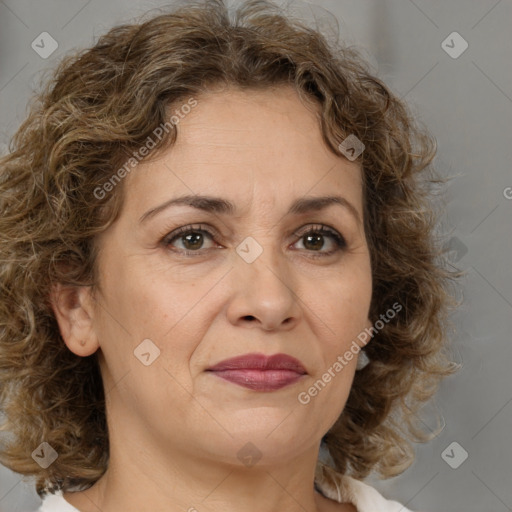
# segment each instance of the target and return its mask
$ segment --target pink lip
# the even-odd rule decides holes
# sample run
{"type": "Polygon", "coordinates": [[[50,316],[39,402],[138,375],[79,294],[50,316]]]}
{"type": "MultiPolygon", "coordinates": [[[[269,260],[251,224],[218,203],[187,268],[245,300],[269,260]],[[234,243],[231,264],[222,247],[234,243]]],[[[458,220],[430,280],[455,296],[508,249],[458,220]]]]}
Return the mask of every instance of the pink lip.
{"type": "Polygon", "coordinates": [[[272,356],[266,356],[263,354],[253,353],[225,360],[206,370],[212,372],[219,377],[244,387],[255,390],[262,391],[270,391],[279,389],[295,382],[307,373],[303,365],[297,359],[285,354],[276,354],[272,356]]]}

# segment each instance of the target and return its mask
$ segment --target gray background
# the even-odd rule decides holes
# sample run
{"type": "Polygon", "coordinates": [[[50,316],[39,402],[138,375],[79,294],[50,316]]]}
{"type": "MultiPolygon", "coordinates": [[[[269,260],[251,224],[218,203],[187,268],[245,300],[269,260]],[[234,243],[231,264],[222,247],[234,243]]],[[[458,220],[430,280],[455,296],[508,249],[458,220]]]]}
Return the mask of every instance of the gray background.
{"type": "MultiPolygon", "coordinates": [[[[446,425],[440,435],[427,445],[418,445],[416,463],[400,477],[385,481],[369,480],[382,492],[415,510],[452,512],[471,511],[499,512],[512,510],[511,461],[512,380],[510,376],[512,319],[511,234],[512,184],[510,165],[512,158],[512,57],[512,0],[421,0],[318,0],[314,2],[290,2],[290,10],[310,20],[316,17],[320,27],[330,33],[339,31],[342,40],[360,46],[394,92],[408,101],[415,114],[428,126],[440,145],[434,165],[446,175],[456,176],[447,188],[447,207],[443,226],[455,265],[468,271],[462,282],[463,305],[453,318],[456,330],[453,336],[453,357],[463,365],[458,374],[445,380],[434,404],[426,411],[425,420],[428,426],[429,410],[441,410],[446,425]],[[455,59],[442,48],[442,42],[455,30],[470,46],[455,59]],[[469,457],[461,464],[464,449],[469,457]]],[[[99,35],[111,27],[168,2],[134,0],[124,1],[4,0],[0,4],[0,151],[5,152],[8,140],[25,116],[26,103],[43,69],[51,67],[70,49],[92,45],[99,35]],[[40,57],[30,45],[45,30],[58,42],[58,48],[47,60],[40,57]]],[[[32,511],[41,503],[31,485],[0,466],[0,512],[32,511]]],[[[447,40],[456,51],[461,44],[447,40]]]]}

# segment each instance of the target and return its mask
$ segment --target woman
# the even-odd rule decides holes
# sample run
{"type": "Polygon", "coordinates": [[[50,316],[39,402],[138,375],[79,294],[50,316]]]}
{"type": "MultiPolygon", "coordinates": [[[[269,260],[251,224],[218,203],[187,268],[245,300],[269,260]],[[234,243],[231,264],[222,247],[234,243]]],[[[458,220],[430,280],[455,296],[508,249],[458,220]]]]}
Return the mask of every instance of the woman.
{"type": "Polygon", "coordinates": [[[436,151],[433,138],[416,126],[406,107],[372,74],[355,49],[329,46],[320,34],[283,15],[272,3],[247,2],[232,19],[222,1],[193,3],[135,24],[115,27],[89,49],[64,59],[13,139],[10,154],[1,160],[1,315],[0,402],[11,439],[2,448],[0,461],[12,470],[35,478],[43,512],[177,510],[408,511],[361,481],[373,470],[385,478],[401,473],[414,459],[410,442],[424,440],[415,412],[434,392],[440,378],[453,370],[444,353],[449,278],[433,236],[434,220],[425,183],[435,179],[430,163],[436,151]]]}

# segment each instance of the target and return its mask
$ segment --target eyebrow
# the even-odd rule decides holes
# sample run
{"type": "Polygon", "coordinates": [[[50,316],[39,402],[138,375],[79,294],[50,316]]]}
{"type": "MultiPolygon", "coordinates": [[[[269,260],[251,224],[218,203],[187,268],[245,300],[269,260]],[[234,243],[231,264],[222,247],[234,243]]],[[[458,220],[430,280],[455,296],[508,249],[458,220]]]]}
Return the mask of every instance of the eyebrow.
{"type": "MultiPolygon", "coordinates": [[[[237,209],[233,203],[225,199],[217,197],[200,195],[187,195],[171,199],[158,206],[152,208],[143,214],[138,221],[141,223],[146,221],[167,209],[174,206],[189,206],[210,213],[225,215],[232,215],[236,213],[237,209]]],[[[294,201],[286,214],[297,215],[304,214],[313,211],[323,210],[334,205],[338,205],[346,209],[355,218],[358,223],[362,222],[358,211],[348,200],[340,196],[320,196],[318,197],[303,197],[294,201]]]]}

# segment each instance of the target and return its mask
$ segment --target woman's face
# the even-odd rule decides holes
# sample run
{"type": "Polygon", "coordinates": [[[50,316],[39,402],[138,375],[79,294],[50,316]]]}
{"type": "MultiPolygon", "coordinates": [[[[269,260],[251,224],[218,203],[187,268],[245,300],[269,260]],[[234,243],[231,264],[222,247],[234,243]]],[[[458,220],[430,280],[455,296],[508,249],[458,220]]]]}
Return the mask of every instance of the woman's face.
{"type": "MultiPolygon", "coordinates": [[[[293,89],[284,87],[260,92],[229,89],[196,98],[199,103],[179,122],[177,143],[152,162],[139,163],[125,179],[125,202],[119,219],[99,238],[99,292],[91,319],[93,333],[87,343],[100,348],[111,435],[130,436],[129,442],[142,450],[152,446],[170,453],[184,453],[212,460],[243,461],[242,447],[250,442],[264,462],[283,461],[318,443],[340,414],[348,396],[356,365],[356,356],[337,371],[332,369],[367,325],[372,288],[370,260],[364,233],[361,172],[358,164],[332,154],[323,143],[316,113],[303,105],[293,89]],[[221,373],[207,370],[223,360],[251,353],[268,355],[287,354],[301,361],[306,373],[278,389],[255,389],[221,377],[221,373]],[[183,196],[209,196],[218,202],[203,201],[195,206],[167,203],[183,196]],[[307,209],[308,200],[326,196],[343,198],[307,209]],[[231,203],[233,211],[219,206],[231,203]],[[317,382],[316,392],[307,392],[317,382]],[[331,378],[322,377],[331,369],[331,378]]],[[[248,377],[248,385],[262,379],[262,372],[233,373],[234,377],[248,377]]],[[[274,378],[293,374],[274,372],[274,378]]]]}

